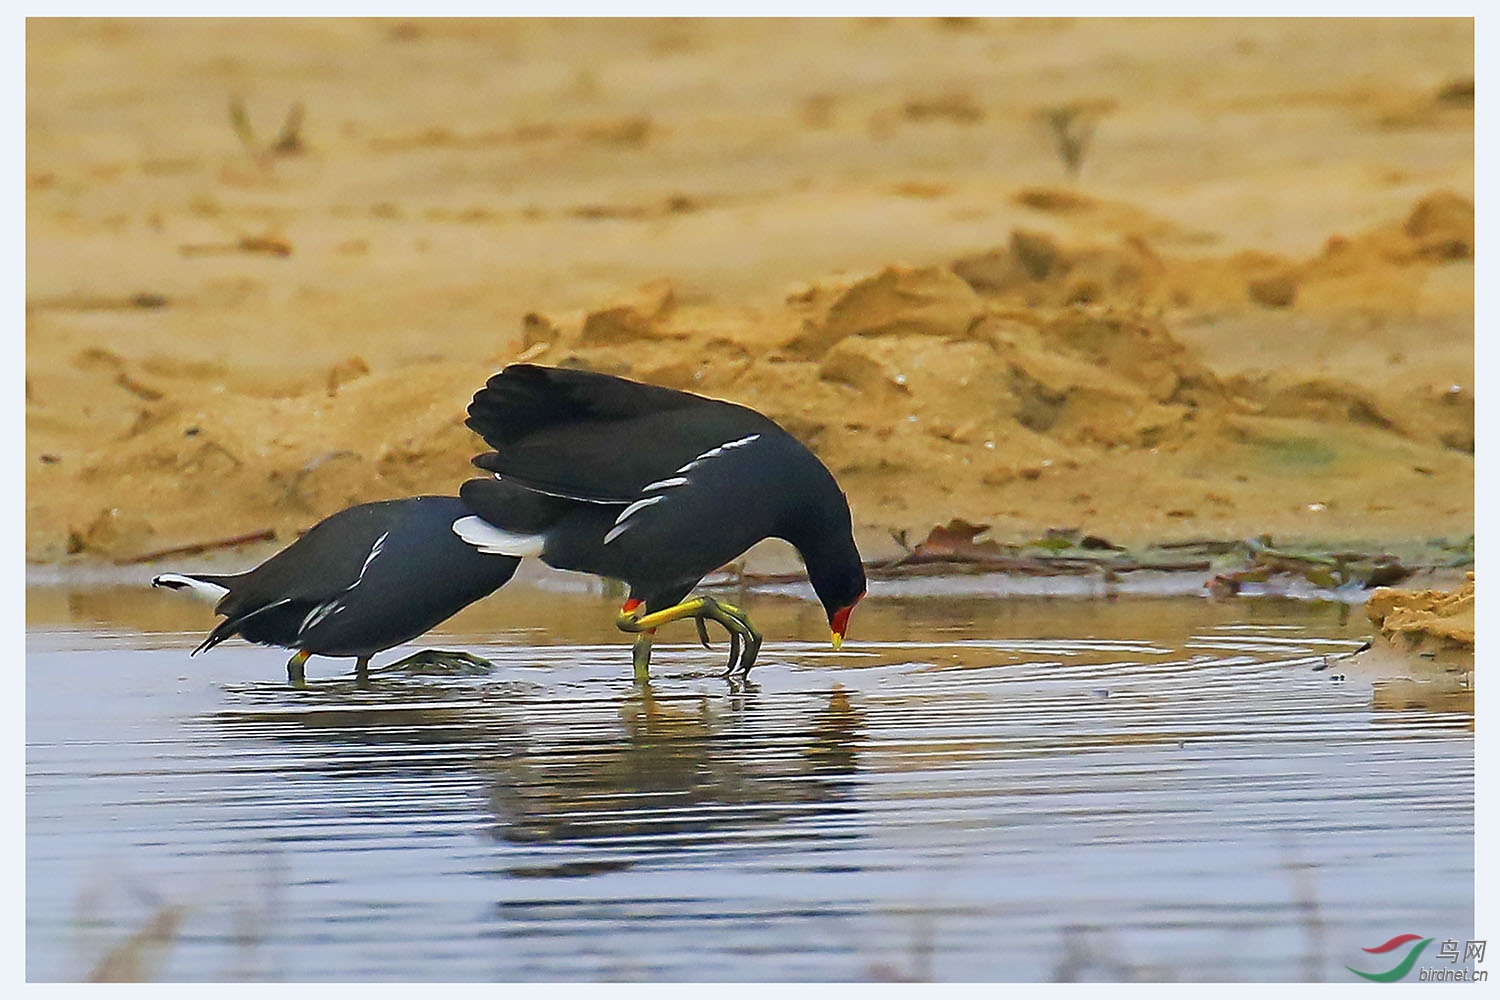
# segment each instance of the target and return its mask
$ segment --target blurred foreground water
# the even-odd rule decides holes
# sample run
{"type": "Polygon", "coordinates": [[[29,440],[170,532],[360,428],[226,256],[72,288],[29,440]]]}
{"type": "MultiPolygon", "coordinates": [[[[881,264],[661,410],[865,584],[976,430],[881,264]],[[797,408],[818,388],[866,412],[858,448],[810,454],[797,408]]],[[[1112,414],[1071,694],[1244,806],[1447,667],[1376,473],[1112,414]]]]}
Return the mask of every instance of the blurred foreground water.
{"type": "Polygon", "coordinates": [[[918,587],[874,595],[855,612],[849,644],[833,653],[816,604],[774,593],[744,599],[768,642],[747,685],[717,677],[726,649],[691,646],[690,626],[663,631],[647,689],[631,682],[628,640],[611,626],[616,601],[593,590],[509,588],[458,618],[435,639],[491,659],[491,672],[429,674],[378,671],[369,691],[354,686],[351,661],[313,658],[306,691],[285,685],[285,652],[232,642],[191,660],[187,655],[213,621],[206,607],[137,587],[29,589],[26,657],[26,975],[33,980],[148,977],[168,980],[1354,979],[1345,967],[1378,969],[1363,949],[1405,932],[1463,941],[1474,936],[1473,690],[1448,678],[1373,679],[1347,671],[1339,660],[1368,634],[1358,608],[1316,601],[1009,597],[918,587]]]}

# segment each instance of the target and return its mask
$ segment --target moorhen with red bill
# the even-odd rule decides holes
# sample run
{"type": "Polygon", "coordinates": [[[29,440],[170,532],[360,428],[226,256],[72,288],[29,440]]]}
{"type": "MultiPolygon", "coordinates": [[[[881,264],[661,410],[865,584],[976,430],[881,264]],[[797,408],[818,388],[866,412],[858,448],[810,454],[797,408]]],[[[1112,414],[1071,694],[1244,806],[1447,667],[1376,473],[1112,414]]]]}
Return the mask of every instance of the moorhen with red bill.
{"type": "Polygon", "coordinates": [[[849,505],[831,473],[811,451],[768,417],[741,405],[599,373],[515,363],[492,377],[470,402],[467,423],[494,450],[475,457],[472,463],[493,475],[464,482],[459,495],[475,516],[457,520],[452,529],[480,552],[514,557],[535,556],[552,566],[622,580],[630,590],[615,624],[637,636],[632,654],[637,678],[646,678],[654,629],[681,618],[693,618],[706,646],[706,619],[721,623],[732,639],[727,673],[749,673],[763,640],[742,610],[706,595],[684,600],[701,579],[765,538],[782,538],[799,550],[814,590],[826,611],[835,649],[842,643],[851,611],[865,593],[867,579],[853,538],[849,505]]]}

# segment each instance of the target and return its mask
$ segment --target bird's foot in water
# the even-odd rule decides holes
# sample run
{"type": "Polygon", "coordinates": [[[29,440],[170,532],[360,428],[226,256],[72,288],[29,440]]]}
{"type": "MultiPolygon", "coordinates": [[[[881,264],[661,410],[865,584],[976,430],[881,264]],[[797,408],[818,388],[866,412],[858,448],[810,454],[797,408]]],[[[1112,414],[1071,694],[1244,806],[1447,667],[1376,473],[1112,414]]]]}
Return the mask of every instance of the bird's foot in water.
{"type": "Polygon", "coordinates": [[[478,676],[490,673],[496,668],[491,661],[463,651],[430,649],[420,651],[386,666],[381,671],[404,671],[410,673],[424,673],[469,676],[478,676]]]}
{"type": "Polygon", "coordinates": [[[723,626],[730,637],[731,649],[724,676],[738,673],[745,677],[753,666],[764,638],[739,608],[703,595],[657,612],[643,613],[644,607],[637,601],[628,601],[617,619],[617,627],[624,631],[639,634],[633,650],[633,663],[637,680],[645,678],[648,672],[652,632],[661,625],[687,618],[694,620],[701,643],[711,649],[705,622],[712,620],[723,626]]]}

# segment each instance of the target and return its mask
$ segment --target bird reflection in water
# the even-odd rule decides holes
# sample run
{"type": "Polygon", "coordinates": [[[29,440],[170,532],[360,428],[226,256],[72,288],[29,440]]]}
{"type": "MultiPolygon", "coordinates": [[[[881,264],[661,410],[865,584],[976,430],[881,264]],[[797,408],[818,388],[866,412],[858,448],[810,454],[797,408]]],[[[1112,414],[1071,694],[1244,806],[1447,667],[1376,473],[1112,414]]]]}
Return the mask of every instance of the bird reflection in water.
{"type": "MultiPolygon", "coordinates": [[[[294,742],[303,747],[301,775],[330,783],[390,773],[393,790],[389,806],[421,824],[421,803],[409,780],[418,774],[435,790],[478,782],[495,841],[513,850],[500,871],[519,877],[556,877],[627,868],[668,854],[750,835],[760,842],[839,837],[819,821],[853,810],[853,779],[859,769],[864,713],[838,683],[823,694],[779,693],[769,698],[752,682],[733,686],[727,694],[663,693],[647,680],[620,697],[558,701],[557,692],[516,685],[502,694],[491,680],[481,701],[433,691],[431,678],[413,679],[414,689],[385,688],[377,698],[354,704],[308,704],[289,712],[284,704],[218,713],[213,720],[238,737],[294,742]],[[371,746],[389,746],[391,753],[371,755],[371,746]]],[[[454,795],[434,795],[433,811],[453,809],[454,795]]],[[[358,809],[371,813],[371,798],[360,795],[358,809]]],[[[340,795],[332,790],[318,799],[338,802],[340,795]]]]}
{"type": "Polygon", "coordinates": [[[830,693],[828,706],[814,719],[810,734],[812,738],[803,753],[815,773],[830,776],[852,775],[856,772],[858,760],[856,747],[864,721],[864,713],[852,705],[841,684],[835,683],[830,693]]]}
{"type": "MultiPolygon", "coordinates": [[[[611,859],[610,868],[627,867],[641,860],[637,849],[649,847],[649,853],[697,847],[751,827],[780,825],[850,810],[851,776],[856,773],[863,716],[837,683],[814,718],[786,726],[780,697],[768,704],[756,686],[748,683],[724,700],[697,695],[661,696],[649,681],[637,684],[618,708],[626,739],[586,738],[497,762],[491,777],[489,804],[497,819],[495,838],[513,844],[585,844],[629,847],[629,857],[611,859]]],[[[772,837],[782,839],[819,835],[800,823],[772,837]]],[[[571,865],[558,871],[532,867],[512,874],[574,874],[571,865]]]]}

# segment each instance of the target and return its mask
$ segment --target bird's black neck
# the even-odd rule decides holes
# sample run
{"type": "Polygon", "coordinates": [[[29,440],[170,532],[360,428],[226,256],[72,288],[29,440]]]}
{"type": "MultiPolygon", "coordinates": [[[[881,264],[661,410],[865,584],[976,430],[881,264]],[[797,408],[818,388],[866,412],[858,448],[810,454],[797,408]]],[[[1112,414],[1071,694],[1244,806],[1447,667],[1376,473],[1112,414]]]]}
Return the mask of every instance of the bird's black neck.
{"type": "Polygon", "coordinates": [[[846,500],[830,476],[828,482],[832,494],[822,502],[800,506],[787,520],[780,535],[797,549],[808,571],[809,579],[820,598],[825,599],[854,587],[854,592],[847,595],[851,599],[862,589],[863,569],[859,554],[852,537],[851,522],[846,500]]]}

